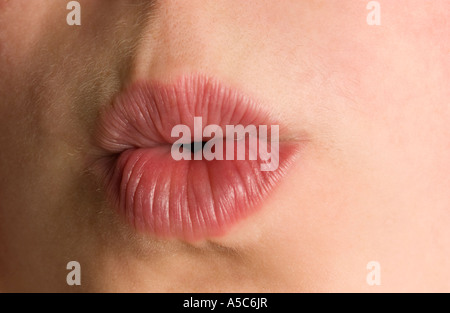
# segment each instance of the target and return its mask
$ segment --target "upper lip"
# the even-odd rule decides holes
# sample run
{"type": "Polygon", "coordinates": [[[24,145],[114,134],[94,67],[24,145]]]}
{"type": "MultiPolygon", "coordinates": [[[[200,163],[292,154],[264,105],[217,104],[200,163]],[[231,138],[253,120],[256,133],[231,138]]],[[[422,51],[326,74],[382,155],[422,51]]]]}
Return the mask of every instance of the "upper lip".
{"type": "MultiPolygon", "coordinates": [[[[285,171],[297,149],[297,145],[287,141],[280,145],[280,166],[275,172],[261,172],[257,166],[261,161],[174,161],[170,154],[170,146],[177,138],[171,137],[171,130],[175,125],[183,124],[193,128],[194,116],[203,117],[204,124],[231,125],[270,125],[277,124],[256,102],[234,90],[226,87],[218,81],[201,75],[182,76],[176,83],[167,84],[146,81],[136,82],[115,98],[111,105],[102,112],[96,137],[97,146],[103,151],[103,156],[97,161],[100,175],[112,204],[118,208],[137,229],[158,236],[174,237],[187,240],[194,240],[222,234],[239,220],[250,214],[275,185],[285,171]]],[[[280,134],[283,138],[283,125],[280,125],[280,134]]]]}
{"type": "Polygon", "coordinates": [[[256,102],[232,89],[224,87],[219,81],[202,76],[189,76],[180,78],[175,84],[171,85],[158,82],[139,81],[133,84],[113,101],[113,105],[104,109],[97,138],[97,142],[102,149],[110,153],[119,153],[128,149],[150,147],[163,144],[172,144],[177,138],[171,137],[171,131],[174,126],[180,124],[186,125],[193,129],[194,117],[203,117],[203,125],[214,124],[224,127],[226,125],[264,125],[277,124],[256,102]]]}

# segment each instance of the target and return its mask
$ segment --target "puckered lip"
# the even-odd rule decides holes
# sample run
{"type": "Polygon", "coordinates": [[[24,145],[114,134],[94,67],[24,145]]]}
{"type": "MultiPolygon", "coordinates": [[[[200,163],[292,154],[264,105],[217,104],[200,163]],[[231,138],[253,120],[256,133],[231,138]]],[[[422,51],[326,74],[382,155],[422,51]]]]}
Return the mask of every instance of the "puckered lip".
{"type": "Polygon", "coordinates": [[[235,224],[260,208],[263,201],[276,186],[300,149],[294,141],[283,140],[284,126],[276,122],[253,100],[213,79],[198,75],[182,76],[174,83],[168,84],[152,81],[137,81],[119,95],[101,112],[96,137],[96,145],[102,153],[96,163],[97,173],[104,186],[109,201],[136,230],[159,237],[170,238],[192,241],[224,235],[235,224]],[[174,160],[171,155],[171,146],[178,138],[170,136],[173,127],[180,124],[187,125],[194,132],[194,117],[203,117],[203,127],[214,123],[225,129],[225,125],[268,125],[280,125],[279,157],[279,165],[274,171],[262,171],[261,166],[265,161],[260,158],[249,160],[247,150],[245,160],[174,160]]]}

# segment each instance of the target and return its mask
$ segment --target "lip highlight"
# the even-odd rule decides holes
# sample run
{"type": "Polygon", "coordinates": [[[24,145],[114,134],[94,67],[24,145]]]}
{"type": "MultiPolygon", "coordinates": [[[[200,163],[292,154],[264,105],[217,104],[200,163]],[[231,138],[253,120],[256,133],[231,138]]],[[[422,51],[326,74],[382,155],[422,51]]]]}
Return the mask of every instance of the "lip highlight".
{"type": "MultiPolygon", "coordinates": [[[[177,125],[185,125],[194,132],[194,117],[201,117],[205,125],[214,124],[223,128],[227,125],[279,125],[251,99],[230,88],[226,87],[217,81],[203,76],[187,76],[169,84],[151,81],[136,82],[115,98],[111,104],[101,112],[96,142],[102,153],[96,165],[110,202],[136,230],[159,237],[192,241],[224,235],[235,224],[260,208],[263,201],[276,186],[296,155],[297,147],[293,142],[283,140],[283,125],[280,125],[280,142],[277,142],[279,167],[273,171],[262,171],[260,166],[269,161],[260,158],[250,159],[246,148],[245,159],[208,160],[195,158],[176,160],[171,156],[172,145],[180,138],[171,136],[172,129],[177,125]]],[[[246,144],[244,140],[237,140],[224,135],[223,142],[231,140],[237,146],[246,144]]]]}

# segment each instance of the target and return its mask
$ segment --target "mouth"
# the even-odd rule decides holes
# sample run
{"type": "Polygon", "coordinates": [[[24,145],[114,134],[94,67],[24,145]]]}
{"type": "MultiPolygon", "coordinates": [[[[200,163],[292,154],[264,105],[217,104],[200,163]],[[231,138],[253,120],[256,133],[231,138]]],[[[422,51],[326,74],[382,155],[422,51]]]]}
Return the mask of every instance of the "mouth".
{"type": "Polygon", "coordinates": [[[137,231],[163,238],[175,238],[187,241],[195,241],[224,235],[236,224],[261,208],[264,200],[279,183],[298,152],[298,144],[285,138],[283,133],[286,128],[275,121],[253,100],[215,80],[202,76],[187,76],[169,84],[151,81],[136,82],[113,100],[112,104],[101,112],[95,143],[101,152],[96,165],[96,171],[105,189],[109,202],[137,231]],[[259,132],[238,138],[225,131],[211,140],[212,131],[206,139],[203,131],[207,125],[214,125],[215,129],[233,125],[252,126],[279,126],[279,135],[259,132]],[[258,147],[267,142],[267,149],[272,151],[271,158],[257,156],[253,158],[251,140],[244,140],[254,136],[258,147]],[[225,158],[207,158],[200,156],[210,141],[215,143],[214,153],[223,148],[225,158]],[[173,135],[172,131],[179,124],[191,132],[183,139],[173,135]],[[182,146],[185,158],[173,158],[173,149],[182,146]],[[267,164],[275,159],[277,166],[267,171],[267,164]],[[203,123],[199,126],[195,123],[200,117],[203,123]],[[236,155],[239,150],[244,152],[240,157],[236,155]]]}

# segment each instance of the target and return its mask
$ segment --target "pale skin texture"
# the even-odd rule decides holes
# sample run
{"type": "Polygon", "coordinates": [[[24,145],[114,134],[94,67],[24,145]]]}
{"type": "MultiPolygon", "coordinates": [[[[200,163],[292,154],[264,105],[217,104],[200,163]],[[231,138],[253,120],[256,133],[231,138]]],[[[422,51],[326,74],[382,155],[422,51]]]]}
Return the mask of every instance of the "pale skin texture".
{"type": "Polygon", "coordinates": [[[0,291],[255,291],[352,291],[375,292],[398,291],[450,291],[450,31],[449,22],[450,2],[446,0],[381,1],[381,26],[367,26],[367,1],[348,0],[322,1],[303,0],[281,1],[161,1],[150,7],[150,1],[123,1],[82,0],[82,26],[66,25],[66,1],[0,0],[0,291]],[[136,233],[104,202],[104,193],[91,175],[88,162],[99,111],[123,85],[141,78],[169,81],[183,74],[196,72],[212,76],[259,99],[264,107],[290,126],[290,133],[303,142],[302,152],[283,181],[258,213],[237,224],[225,237],[213,238],[192,245],[176,240],[159,240],[136,233]],[[80,261],[83,285],[74,287],[66,285],[67,262],[80,261]],[[381,266],[381,286],[368,286],[366,263],[377,260],[381,266]]]}

